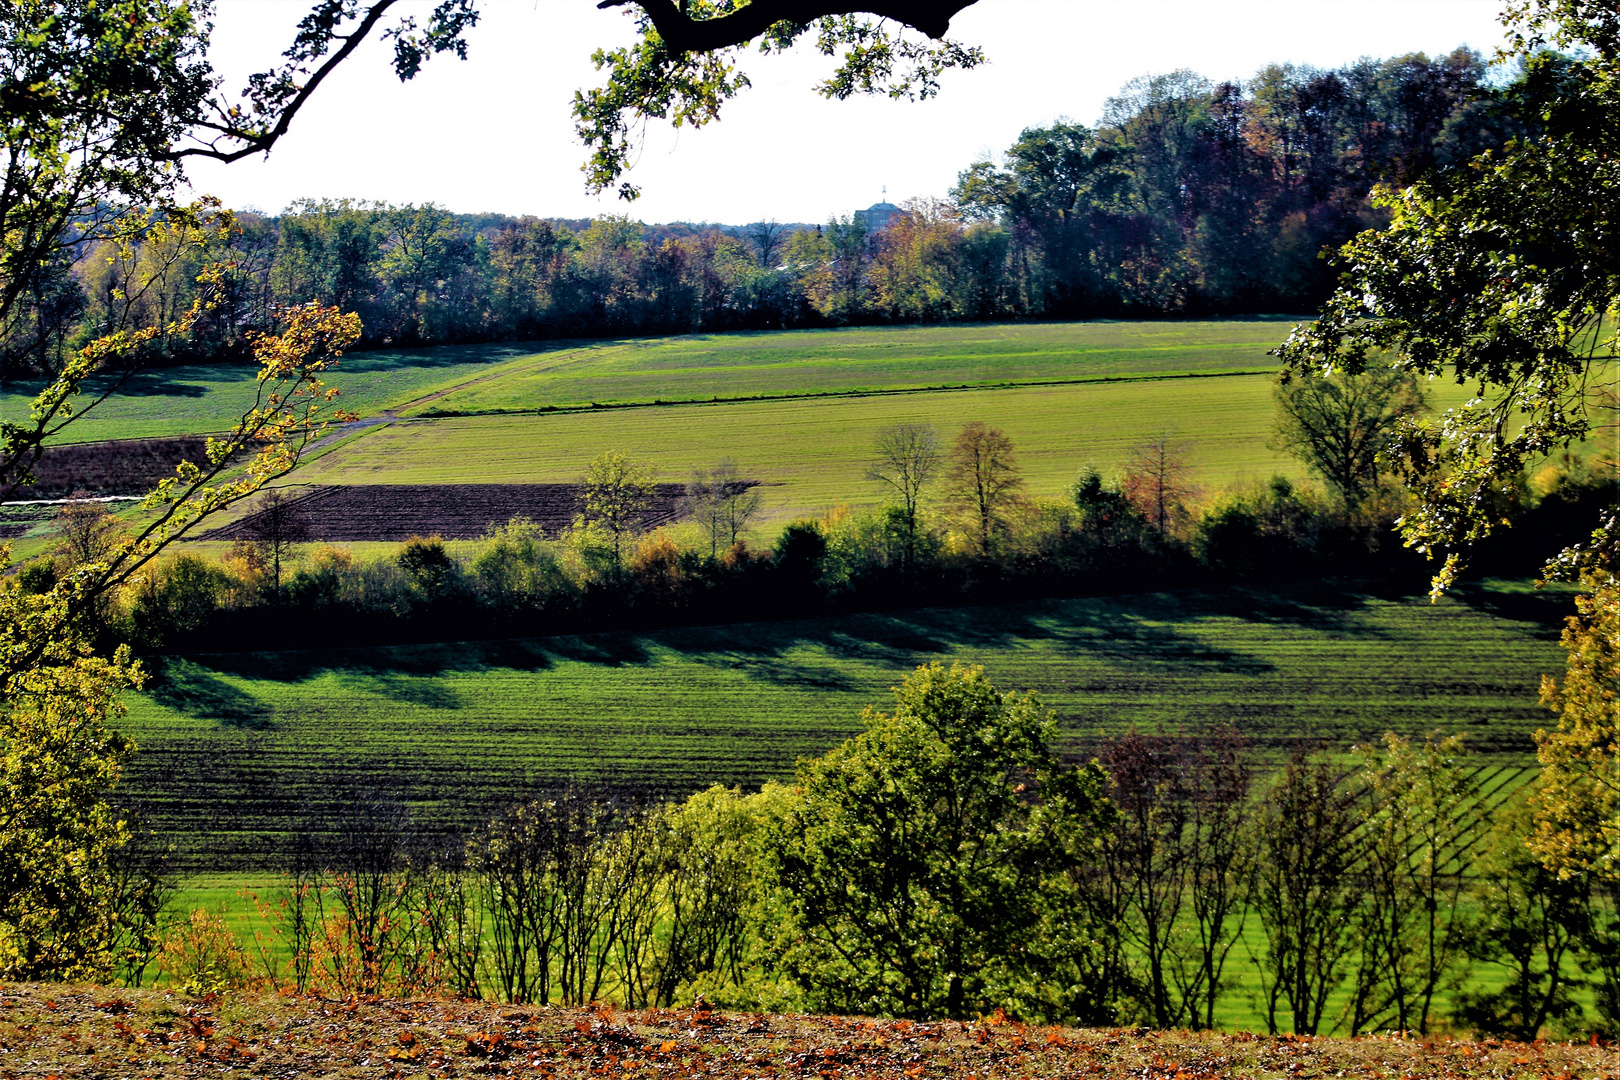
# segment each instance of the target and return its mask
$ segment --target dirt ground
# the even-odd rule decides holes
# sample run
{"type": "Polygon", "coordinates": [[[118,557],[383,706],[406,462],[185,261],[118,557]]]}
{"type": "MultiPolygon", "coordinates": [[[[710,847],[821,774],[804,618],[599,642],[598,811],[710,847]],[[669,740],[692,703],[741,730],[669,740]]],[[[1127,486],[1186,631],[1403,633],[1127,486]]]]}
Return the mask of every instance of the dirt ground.
{"type": "Polygon", "coordinates": [[[1189,1080],[1354,1077],[1424,1080],[1428,1078],[1595,1078],[1620,1076],[1620,1050],[1601,1045],[1385,1038],[1339,1039],[1245,1034],[1036,1028],[994,1017],[967,1023],[724,1014],[706,1009],[619,1011],[606,1007],[575,1009],[436,1000],[326,999],[265,994],[187,995],[83,986],[16,985],[0,988],[0,1078],[278,1077],[409,1078],[452,1076],[762,1078],[947,1078],[1082,1077],[1109,1080],[1189,1080]]]}

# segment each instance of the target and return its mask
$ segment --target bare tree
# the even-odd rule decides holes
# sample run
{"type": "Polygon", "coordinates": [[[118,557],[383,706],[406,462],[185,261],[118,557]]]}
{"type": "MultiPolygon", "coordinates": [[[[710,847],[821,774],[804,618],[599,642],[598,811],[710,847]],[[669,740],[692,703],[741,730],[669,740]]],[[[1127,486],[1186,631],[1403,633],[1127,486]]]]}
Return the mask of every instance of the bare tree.
{"type": "Polygon", "coordinates": [[[68,563],[70,568],[97,563],[110,552],[118,537],[119,525],[117,518],[111,514],[105,502],[93,500],[86,492],[76,492],[73,500],[62,504],[54,519],[57,540],[55,545],[56,553],[68,563]]]}
{"type": "Polygon", "coordinates": [[[785,229],[780,223],[773,220],[757,222],[747,228],[747,238],[755,249],[760,267],[769,269],[773,264],[784,238],[785,229]]]}
{"type": "Polygon", "coordinates": [[[1191,811],[1186,749],[1181,740],[1171,736],[1132,733],[1106,743],[1098,756],[1109,777],[1108,797],[1118,810],[1118,820],[1105,843],[1113,849],[1117,869],[1122,875],[1129,913],[1119,926],[1131,948],[1144,963],[1145,971],[1139,990],[1142,1005],[1156,1028],[1184,1026],[1187,1001],[1174,995],[1178,971],[1184,966],[1183,941],[1177,931],[1186,897],[1193,838],[1188,827],[1191,811]]]}
{"type": "Polygon", "coordinates": [[[1246,739],[1233,727],[1209,729],[1195,740],[1189,776],[1191,849],[1187,867],[1189,898],[1196,938],[1194,968],[1182,986],[1192,1027],[1213,1028],[1218,997],[1228,986],[1224,976],[1226,961],[1243,932],[1253,880],[1258,833],[1251,822],[1253,767],[1246,739]]]}
{"type": "Polygon", "coordinates": [[[1351,513],[1379,484],[1379,456],[1402,423],[1427,409],[1422,391],[1411,371],[1392,368],[1371,368],[1359,375],[1336,375],[1328,378],[1287,376],[1275,388],[1277,412],[1272,446],[1293,454],[1335,490],[1351,513]]]}
{"type": "Polygon", "coordinates": [[[1353,879],[1355,864],[1352,835],[1358,820],[1349,796],[1340,790],[1340,771],[1325,754],[1301,750],[1292,757],[1266,795],[1261,823],[1263,837],[1254,904],[1268,944],[1260,962],[1260,978],[1269,1028],[1274,1034],[1286,1025],[1296,1034],[1318,1034],[1329,998],[1344,980],[1355,945],[1352,929],[1359,898],[1353,879]]]}
{"type": "Polygon", "coordinates": [[[733,546],[762,508],[763,500],[754,482],[742,478],[735,463],[727,458],[710,470],[696,470],[687,485],[684,506],[685,512],[702,527],[711,540],[711,555],[718,555],[720,548],[733,546]]]}
{"type": "Polygon", "coordinates": [[[987,558],[993,553],[998,538],[1010,530],[1009,512],[1022,504],[1025,481],[1019,472],[1012,440],[1001,430],[976,421],[964,425],[949,454],[950,467],[946,476],[948,502],[958,513],[972,534],[981,558],[987,558]]]}
{"type": "Polygon", "coordinates": [[[1161,538],[1165,536],[1174,520],[1183,510],[1186,501],[1198,491],[1188,478],[1192,470],[1190,459],[1190,444],[1176,438],[1168,429],[1130,448],[1121,478],[1122,491],[1133,505],[1149,520],[1161,538]]]}
{"type": "Polygon", "coordinates": [[[274,586],[279,594],[282,576],[282,560],[291,556],[296,545],[308,541],[310,537],[308,522],[298,507],[298,500],[289,496],[281,489],[271,489],[264,492],[257,502],[255,512],[243,521],[242,530],[245,537],[258,551],[262,560],[271,567],[274,586]]]}
{"type": "Polygon", "coordinates": [[[922,489],[936,477],[943,460],[938,434],[931,424],[903,423],[882,428],[876,436],[871,467],[867,470],[866,479],[887,484],[899,495],[905,515],[906,531],[905,560],[907,566],[913,566],[915,559],[918,508],[922,489]]]}

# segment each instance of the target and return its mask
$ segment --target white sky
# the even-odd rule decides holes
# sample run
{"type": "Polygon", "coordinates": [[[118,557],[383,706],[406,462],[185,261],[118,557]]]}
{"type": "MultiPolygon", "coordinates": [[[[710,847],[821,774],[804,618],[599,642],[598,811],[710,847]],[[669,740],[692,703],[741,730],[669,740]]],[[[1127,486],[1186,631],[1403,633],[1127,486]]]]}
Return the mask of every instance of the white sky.
{"type": "MultiPolygon", "coordinates": [[[[990,63],[972,72],[948,72],[939,97],[924,104],[873,98],[830,103],[810,89],[831,63],[804,47],[789,56],[751,57],[744,64],[755,85],[727,105],[719,122],[697,132],[653,123],[631,178],[644,192],[627,210],[644,221],[821,221],[876,202],[884,185],[892,202],[916,195],[943,195],[971,160],[1008,147],[1022,129],[1065,117],[1092,125],[1106,100],[1132,77],[1187,67],[1215,80],[1243,79],[1270,61],[1333,67],[1363,56],[1384,57],[1415,51],[1441,55],[1463,43],[1489,54],[1503,38],[1493,0],[981,0],[953,20],[952,37],[985,48],[990,63]]],[[[325,82],[270,155],[226,165],[194,161],[189,169],[195,190],[220,196],[229,206],[274,212],[303,196],[437,203],[454,211],[584,217],[626,210],[616,198],[586,196],[570,112],[573,91],[599,82],[588,58],[593,49],[629,40],[630,20],[618,10],[598,11],[591,0],[479,0],[483,18],[469,36],[469,60],[436,56],[415,80],[402,84],[392,75],[386,44],[369,42],[325,82]]],[[[274,65],[308,0],[218,0],[211,58],[234,92],[248,73],[274,65]]],[[[424,21],[432,0],[407,0],[400,8],[424,21]]]]}

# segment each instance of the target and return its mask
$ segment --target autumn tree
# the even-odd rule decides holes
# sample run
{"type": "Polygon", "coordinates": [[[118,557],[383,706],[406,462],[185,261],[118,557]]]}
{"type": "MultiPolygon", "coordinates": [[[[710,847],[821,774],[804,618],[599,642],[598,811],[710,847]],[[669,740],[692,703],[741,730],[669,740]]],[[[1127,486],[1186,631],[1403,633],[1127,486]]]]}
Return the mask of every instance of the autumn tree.
{"type": "Polygon", "coordinates": [[[1402,423],[1423,413],[1427,407],[1415,377],[1409,372],[1391,368],[1373,368],[1356,375],[1285,375],[1275,388],[1276,414],[1273,445],[1296,456],[1313,472],[1325,479],[1353,514],[1365,498],[1379,487],[1382,457],[1391,447],[1393,436],[1402,423]]]}
{"type": "Polygon", "coordinates": [[[867,479],[888,485],[900,499],[906,533],[904,552],[905,563],[909,567],[915,564],[919,506],[923,490],[936,476],[943,461],[938,435],[932,425],[920,423],[902,423],[880,429],[875,439],[867,479]]]}
{"type": "MultiPolygon", "coordinates": [[[[133,838],[130,823],[108,800],[134,747],[108,724],[123,713],[120,691],[139,684],[143,675],[125,647],[110,658],[99,657],[70,633],[51,633],[39,663],[12,673],[6,681],[0,723],[0,970],[8,980],[91,979],[108,975],[117,959],[112,950],[124,931],[119,922],[129,914],[113,858],[133,838]]],[[[0,617],[14,633],[28,624],[64,620],[66,600],[55,593],[42,602],[11,588],[0,590],[0,617]]]]}
{"type": "Polygon", "coordinates": [[[973,543],[979,557],[987,559],[992,556],[1000,539],[1010,531],[1012,512],[1023,504],[1025,481],[1019,470],[1012,440],[1000,429],[975,421],[963,426],[947,455],[946,500],[973,543]]]}
{"type": "Polygon", "coordinates": [[[1154,528],[1162,540],[1185,509],[1186,503],[1198,490],[1189,480],[1191,474],[1190,445],[1166,431],[1138,443],[1129,449],[1121,477],[1121,491],[1154,528]]]}
{"type": "Polygon", "coordinates": [[[1561,639],[1567,654],[1564,679],[1542,678],[1542,701],[1559,714],[1557,729],[1536,732],[1537,755],[1542,767],[1538,783],[1535,827],[1527,847],[1559,881],[1577,883],[1580,904],[1576,926],[1589,968],[1597,973],[1598,1006],[1610,1023],[1620,1022],[1620,874],[1614,869],[1620,842],[1620,585],[1613,576],[1590,581],[1590,593],[1576,598],[1577,614],[1569,618],[1561,639]]]}
{"type": "Polygon", "coordinates": [[[621,451],[607,451],[592,460],[582,478],[584,522],[602,527],[612,538],[615,566],[622,566],[623,541],[637,533],[656,493],[655,470],[651,465],[634,460],[621,451]]]}

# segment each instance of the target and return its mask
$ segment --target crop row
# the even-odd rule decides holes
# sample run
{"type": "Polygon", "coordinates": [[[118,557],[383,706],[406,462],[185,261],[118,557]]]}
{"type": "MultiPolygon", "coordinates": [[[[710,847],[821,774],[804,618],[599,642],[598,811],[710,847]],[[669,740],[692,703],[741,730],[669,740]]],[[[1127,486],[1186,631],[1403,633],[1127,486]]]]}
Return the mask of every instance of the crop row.
{"type": "Polygon", "coordinates": [[[163,677],[133,701],[127,728],[141,747],[126,786],[190,852],[206,843],[233,865],[249,865],[293,813],[359,787],[386,787],[402,792],[434,827],[471,828],[499,804],[570,783],[661,795],[680,795],[712,782],[749,785],[790,775],[796,757],[819,753],[859,730],[861,708],[888,701],[887,688],[912,666],[929,660],[978,662],[1004,688],[1036,690],[1058,716],[1067,751],[1085,755],[1098,737],[1131,729],[1180,731],[1230,721],[1273,756],[1304,740],[1324,739],[1342,748],[1386,731],[1463,733],[1470,748],[1500,763],[1526,762],[1532,733],[1548,717],[1535,700],[1539,675],[1557,670],[1561,654],[1546,627],[1494,615],[1461,602],[1400,602],[1361,597],[1247,597],[1181,595],[1088,600],[543,640],[305,653],[204,656],[170,663],[163,677]]]}

